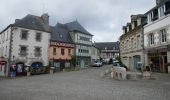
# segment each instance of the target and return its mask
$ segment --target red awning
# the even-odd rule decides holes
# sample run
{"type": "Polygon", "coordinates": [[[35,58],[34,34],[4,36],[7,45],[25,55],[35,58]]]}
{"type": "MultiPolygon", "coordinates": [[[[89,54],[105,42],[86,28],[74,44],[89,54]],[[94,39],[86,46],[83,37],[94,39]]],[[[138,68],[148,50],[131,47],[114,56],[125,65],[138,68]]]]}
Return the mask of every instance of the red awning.
{"type": "Polygon", "coordinates": [[[4,65],[8,62],[5,61],[2,61],[1,59],[0,64],[0,65],[4,65]]]}

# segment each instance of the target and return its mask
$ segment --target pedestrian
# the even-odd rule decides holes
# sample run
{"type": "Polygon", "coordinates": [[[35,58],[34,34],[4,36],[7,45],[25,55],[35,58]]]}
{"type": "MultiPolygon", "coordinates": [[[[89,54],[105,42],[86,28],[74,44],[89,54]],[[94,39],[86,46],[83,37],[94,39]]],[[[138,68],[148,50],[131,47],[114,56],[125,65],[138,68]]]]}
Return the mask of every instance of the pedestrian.
{"type": "Polygon", "coordinates": [[[10,77],[15,77],[16,75],[16,71],[15,66],[11,66],[10,69],[10,77]]]}

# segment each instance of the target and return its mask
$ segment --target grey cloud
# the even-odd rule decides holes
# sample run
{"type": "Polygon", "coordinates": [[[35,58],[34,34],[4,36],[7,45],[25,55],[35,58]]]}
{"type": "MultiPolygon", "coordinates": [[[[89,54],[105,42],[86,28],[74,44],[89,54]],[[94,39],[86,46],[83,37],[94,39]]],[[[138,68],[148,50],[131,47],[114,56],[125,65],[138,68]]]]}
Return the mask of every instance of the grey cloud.
{"type": "Polygon", "coordinates": [[[28,14],[31,14],[40,15],[44,12],[48,12],[50,16],[50,23],[54,26],[57,22],[66,23],[77,19],[88,31],[95,35],[94,37],[94,41],[117,41],[119,37],[122,33],[122,26],[126,24],[130,19],[130,15],[133,14],[144,13],[155,5],[155,0],[3,0],[0,5],[0,10],[1,8],[0,15],[0,30],[1,30],[11,23],[13,23],[16,18],[21,18],[28,14]]]}

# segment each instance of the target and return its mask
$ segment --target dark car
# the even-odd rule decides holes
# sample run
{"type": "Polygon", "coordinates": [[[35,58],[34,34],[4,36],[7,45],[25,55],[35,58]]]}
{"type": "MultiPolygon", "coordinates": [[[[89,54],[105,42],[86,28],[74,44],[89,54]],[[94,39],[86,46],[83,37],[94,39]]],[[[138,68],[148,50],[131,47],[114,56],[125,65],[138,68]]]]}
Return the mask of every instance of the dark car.
{"type": "Polygon", "coordinates": [[[127,66],[117,61],[114,61],[113,64],[114,67],[123,67],[127,69],[125,70],[128,70],[127,66]]]}

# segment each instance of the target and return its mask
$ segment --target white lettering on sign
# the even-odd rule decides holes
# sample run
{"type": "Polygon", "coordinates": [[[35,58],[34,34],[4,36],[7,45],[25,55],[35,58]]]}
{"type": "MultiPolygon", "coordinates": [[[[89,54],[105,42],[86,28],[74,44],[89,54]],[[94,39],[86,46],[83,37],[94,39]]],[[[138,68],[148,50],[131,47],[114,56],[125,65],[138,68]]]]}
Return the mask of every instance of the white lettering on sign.
{"type": "Polygon", "coordinates": [[[67,47],[74,47],[74,44],[63,43],[51,42],[50,44],[54,46],[58,46],[67,47]]]}

